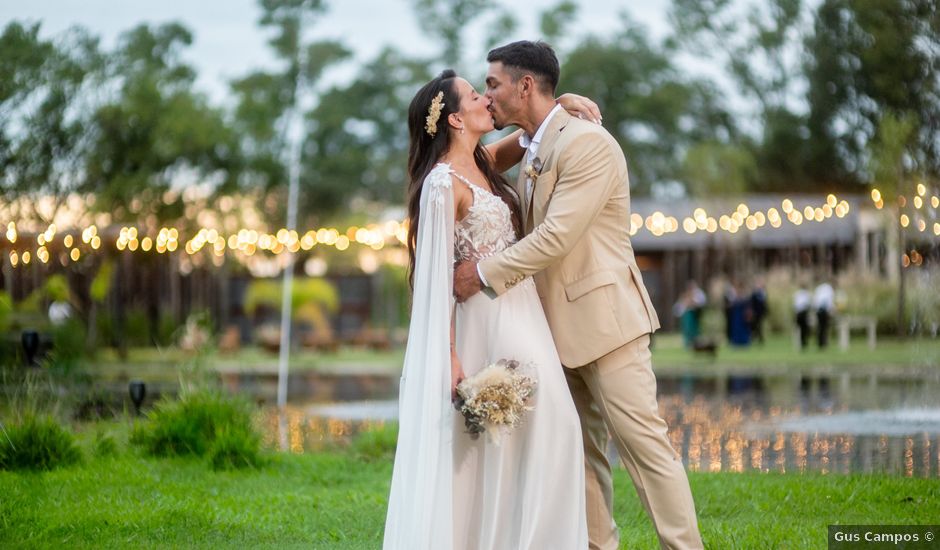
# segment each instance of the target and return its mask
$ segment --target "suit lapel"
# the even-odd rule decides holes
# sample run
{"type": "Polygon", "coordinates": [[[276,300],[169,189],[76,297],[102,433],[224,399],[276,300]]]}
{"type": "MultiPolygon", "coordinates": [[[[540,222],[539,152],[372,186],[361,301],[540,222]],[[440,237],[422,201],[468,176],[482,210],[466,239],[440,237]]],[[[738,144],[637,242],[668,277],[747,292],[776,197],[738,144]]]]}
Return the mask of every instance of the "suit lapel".
{"type": "MultiPolygon", "coordinates": [[[[546,166],[545,160],[549,157],[556,142],[561,132],[566,128],[572,117],[566,110],[559,110],[552,118],[543,135],[536,157],[542,160],[543,171],[546,166]]],[[[526,193],[525,209],[523,211],[525,230],[527,232],[534,227],[533,210],[533,205],[538,183],[538,178],[533,183],[532,195],[530,199],[526,193]]],[[[520,171],[523,192],[525,192],[525,177],[524,169],[520,171]]]]}
{"type": "Polygon", "coordinates": [[[526,213],[528,208],[528,198],[526,192],[526,177],[524,168],[524,164],[520,165],[519,173],[517,177],[516,190],[520,200],[521,214],[522,214],[523,234],[527,234],[528,230],[526,217],[526,213]]]}

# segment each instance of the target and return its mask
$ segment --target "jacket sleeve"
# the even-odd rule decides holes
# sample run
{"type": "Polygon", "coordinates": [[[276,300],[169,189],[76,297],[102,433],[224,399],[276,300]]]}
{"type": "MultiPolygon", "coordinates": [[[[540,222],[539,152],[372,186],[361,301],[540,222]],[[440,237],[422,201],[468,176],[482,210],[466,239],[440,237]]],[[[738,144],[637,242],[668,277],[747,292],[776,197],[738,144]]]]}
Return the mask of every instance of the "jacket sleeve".
{"type": "Polygon", "coordinates": [[[580,137],[560,153],[556,166],[558,177],[543,221],[527,236],[502,252],[484,260],[479,265],[480,269],[495,294],[502,294],[525,277],[538,272],[567,255],[577,243],[605,205],[618,182],[618,167],[609,142],[602,134],[591,133],[580,137]]]}

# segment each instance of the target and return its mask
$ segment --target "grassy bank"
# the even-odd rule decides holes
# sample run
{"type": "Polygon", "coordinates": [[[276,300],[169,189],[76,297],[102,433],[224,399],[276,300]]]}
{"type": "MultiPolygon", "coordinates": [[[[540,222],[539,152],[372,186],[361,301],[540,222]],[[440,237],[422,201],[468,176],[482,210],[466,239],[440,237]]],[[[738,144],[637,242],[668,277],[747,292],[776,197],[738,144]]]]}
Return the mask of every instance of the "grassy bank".
{"type": "MultiPolygon", "coordinates": [[[[82,464],[45,473],[0,472],[0,548],[127,548],[187,547],[210,548],[287,547],[353,549],[380,548],[391,465],[387,458],[368,460],[349,448],[314,454],[274,454],[268,465],[258,469],[215,472],[196,459],[145,459],[122,443],[117,457],[97,458],[88,453],[82,464]]],[[[690,478],[707,548],[825,548],[826,526],[832,523],[935,523],[940,514],[940,485],[937,480],[878,476],[829,476],[786,474],[691,473],[690,478]]],[[[623,535],[623,548],[657,548],[655,536],[624,470],[616,471],[616,517],[623,535]]],[[[86,447],[93,436],[90,431],[84,435],[86,447]]]]}
{"type": "MultiPolygon", "coordinates": [[[[759,369],[804,369],[870,367],[881,369],[923,369],[940,364],[940,339],[915,339],[902,341],[890,338],[880,338],[876,350],[869,350],[863,338],[853,339],[849,350],[842,352],[834,341],[828,349],[820,350],[813,346],[803,352],[794,348],[791,339],[781,336],[769,336],[765,345],[756,344],[742,349],[721,344],[715,357],[693,353],[682,347],[680,335],[660,332],[654,339],[653,364],[658,371],[684,371],[692,369],[697,372],[734,368],[759,369]]],[[[120,381],[136,378],[152,381],[176,382],[178,365],[187,363],[188,355],[174,348],[136,348],[131,350],[127,361],[120,360],[112,350],[103,350],[96,359],[87,364],[86,371],[95,378],[106,381],[120,381]]],[[[378,351],[342,348],[336,352],[326,353],[303,350],[292,354],[290,366],[292,371],[312,370],[334,372],[360,371],[397,373],[402,365],[404,350],[378,351]]],[[[205,359],[205,368],[221,370],[277,372],[277,354],[258,348],[246,348],[230,354],[210,353],[205,359]]]]}
{"type": "Polygon", "coordinates": [[[804,369],[870,367],[900,369],[933,367],[940,364],[940,339],[919,339],[901,340],[883,337],[879,338],[875,350],[869,350],[865,339],[852,339],[848,350],[840,350],[836,340],[832,339],[827,348],[821,350],[813,343],[805,350],[796,349],[789,337],[777,336],[768,337],[765,344],[753,344],[747,347],[720,345],[714,358],[707,355],[694,353],[682,347],[680,335],[664,333],[655,335],[653,357],[654,367],[658,370],[683,370],[691,368],[701,370],[743,367],[755,369],[780,368],[792,369],[799,368],[804,369]]]}

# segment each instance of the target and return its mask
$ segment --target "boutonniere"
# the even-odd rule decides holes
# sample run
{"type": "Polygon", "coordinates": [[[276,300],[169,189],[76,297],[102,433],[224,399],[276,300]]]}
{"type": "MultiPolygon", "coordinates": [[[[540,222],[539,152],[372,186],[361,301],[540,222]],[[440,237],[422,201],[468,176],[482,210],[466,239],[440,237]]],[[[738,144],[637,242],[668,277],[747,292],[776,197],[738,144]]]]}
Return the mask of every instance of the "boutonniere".
{"type": "Polygon", "coordinates": [[[524,169],[526,176],[534,182],[537,180],[538,176],[542,169],[542,162],[537,156],[532,162],[526,165],[524,169]]]}

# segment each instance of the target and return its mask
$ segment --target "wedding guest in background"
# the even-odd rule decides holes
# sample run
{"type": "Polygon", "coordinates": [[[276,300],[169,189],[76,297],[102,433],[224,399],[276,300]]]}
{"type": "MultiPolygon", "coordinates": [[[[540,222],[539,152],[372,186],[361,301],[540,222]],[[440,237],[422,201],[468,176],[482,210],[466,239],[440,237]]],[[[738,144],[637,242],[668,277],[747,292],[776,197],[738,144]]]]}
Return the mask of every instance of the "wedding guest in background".
{"type": "Polygon", "coordinates": [[[801,282],[793,297],[793,304],[795,316],[795,321],[798,329],[801,349],[806,349],[808,344],[810,327],[809,324],[809,314],[812,301],[812,296],[805,284],[801,282]]]}
{"type": "Polygon", "coordinates": [[[828,344],[829,328],[832,315],[834,311],[834,289],[827,280],[823,280],[815,289],[813,295],[812,306],[816,313],[817,325],[817,341],[819,349],[825,349],[828,344]]]}
{"type": "Polygon", "coordinates": [[[752,338],[763,345],[765,342],[763,332],[763,324],[768,312],[768,301],[766,288],[763,280],[758,278],[755,283],[750,296],[750,309],[751,313],[750,320],[750,330],[752,338]]]}
{"type": "Polygon", "coordinates": [[[683,342],[686,348],[692,348],[701,331],[701,318],[702,312],[706,303],[706,296],[695,280],[689,280],[685,290],[680,296],[673,309],[675,316],[679,318],[681,332],[683,336],[683,342]]]}

